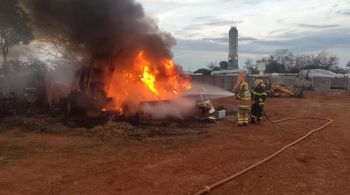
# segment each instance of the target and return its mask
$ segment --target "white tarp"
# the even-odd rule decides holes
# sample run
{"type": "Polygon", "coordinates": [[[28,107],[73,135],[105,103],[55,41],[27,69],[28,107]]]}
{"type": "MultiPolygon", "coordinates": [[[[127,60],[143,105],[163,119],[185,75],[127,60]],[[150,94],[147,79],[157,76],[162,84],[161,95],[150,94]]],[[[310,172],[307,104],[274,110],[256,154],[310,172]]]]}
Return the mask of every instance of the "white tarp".
{"type": "Polygon", "coordinates": [[[320,77],[335,78],[337,74],[333,72],[327,70],[321,69],[312,69],[308,70],[303,70],[302,73],[303,77],[308,78],[306,79],[310,79],[314,77],[320,77]]]}
{"type": "Polygon", "coordinates": [[[310,79],[314,77],[319,77],[336,78],[341,78],[348,77],[349,74],[338,74],[327,70],[321,69],[311,69],[309,70],[303,70],[302,73],[303,77],[307,79],[310,79]]]}

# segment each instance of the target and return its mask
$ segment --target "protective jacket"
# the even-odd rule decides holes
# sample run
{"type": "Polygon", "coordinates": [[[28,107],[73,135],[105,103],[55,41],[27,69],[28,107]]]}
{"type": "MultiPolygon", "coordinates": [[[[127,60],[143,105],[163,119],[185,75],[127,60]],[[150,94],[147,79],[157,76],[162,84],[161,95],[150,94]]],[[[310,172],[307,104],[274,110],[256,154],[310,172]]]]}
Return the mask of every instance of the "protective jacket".
{"type": "Polygon", "coordinates": [[[265,103],[265,99],[266,101],[267,94],[265,86],[261,85],[259,85],[255,87],[253,91],[252,89],[253,98],[254,102],[259,104],[260,105],[264,105],[265,103]]]}
{"type": "Polygon", "coordinates": [[[245,89],[241,89],[239,93],[240,94],[236,94],[238,95],[236,96],[239,101],[238,107],[241,109],[249,110],[248,109],[250,108],[251,102],[251,95],[250,91],[245,89]]]}

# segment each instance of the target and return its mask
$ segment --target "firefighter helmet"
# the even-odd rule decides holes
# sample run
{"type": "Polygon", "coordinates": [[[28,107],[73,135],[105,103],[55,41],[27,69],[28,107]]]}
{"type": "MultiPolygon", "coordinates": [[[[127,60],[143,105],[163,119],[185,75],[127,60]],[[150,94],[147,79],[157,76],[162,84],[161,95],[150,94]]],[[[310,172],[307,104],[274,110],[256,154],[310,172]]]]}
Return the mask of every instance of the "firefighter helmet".
{"type": "Polygon", "coordinates": [[[255,79],[255,84],[258,85],[263,85],[264,83],[262,79],[257,79],[256,81],[255,79]]]}
{"type": "Polygon", "coordinates": [[[240,86],[240,87],[244,89],[248,89],[249,87],[247,82],[242,82],[240,86]]]}

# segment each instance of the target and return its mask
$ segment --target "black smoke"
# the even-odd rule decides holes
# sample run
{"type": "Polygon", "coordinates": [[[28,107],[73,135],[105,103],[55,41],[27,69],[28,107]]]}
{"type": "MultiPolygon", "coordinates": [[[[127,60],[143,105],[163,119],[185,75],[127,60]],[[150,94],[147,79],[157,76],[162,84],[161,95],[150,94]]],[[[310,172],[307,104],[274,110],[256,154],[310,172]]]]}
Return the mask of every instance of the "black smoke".
{"type": "Polygon", "coordinates": [[[176,43],[170,34],[160,32],[155,22],[145,14],[142,5],[132,0],[24,0],[26,5],[42,35],[49,37],[63,37],[71,44],[83,48],[82,50],[93,58],[102,59],[106,59],[113,58],[122,52],[134,53],[140,49],[144,49],[152,52],[152,58],[172,57],[170,48],[176,43]]]}

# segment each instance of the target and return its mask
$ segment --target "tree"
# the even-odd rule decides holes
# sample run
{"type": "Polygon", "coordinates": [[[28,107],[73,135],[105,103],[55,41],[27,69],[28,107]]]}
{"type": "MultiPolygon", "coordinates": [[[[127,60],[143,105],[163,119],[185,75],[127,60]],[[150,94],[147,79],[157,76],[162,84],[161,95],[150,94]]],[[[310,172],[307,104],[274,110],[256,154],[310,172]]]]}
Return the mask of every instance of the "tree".
{"type": "Polygon", "coordinates": [[[295,56],[295,67],[299,69],[299,70],[304,68],[306,66],[312,66],[313,64],[313,60],[314,56],[313,55],[303,54],[301,55],[299,55],[295,56]]]}
{"type": "Polygon", "coordinates": [[[287,49],[279,49],[281,50],[277,50],[273,55],[273,57],[276,63],[282,66],[287,70],[285,71],[289,71],[293,68],[295,60],[294,54],[287,49]]]}
{"type": "Polygon", "coordinates": [[[212,62],[207,65],[207,66],[210,70],[214,71],[218,71],[221,70],[220,66],[218,66],[217,62],[212,62]]]}
{"type": "Polygon", "coordinates": [[[203,69],[199,69],[194,72],[196,74],[200,74],[208,76],[210,76],[212,71],[211,70],[202,68],[203,69]]]}
{"type": "Polygon", "coordinates": [[[350,60],[346,65],[347,68],[350,68],[350,60]]]}
{"type": "Polygon", "coordinates": [[[227,61],[221,61],[219,64],[220,68],[223,70],[227,70],[229,65],[227,61]]]}
{"type": "Polygon", "coordinates": [[[246,68],[249,72],[254,74],[258,73],[258,71],[257,64],[255,64],[253,59],[249,58],[247,58],[244,63],[246,68]]]}
{"type": "Polygon", "coordinates": [[[339,60],[337,56],[331,54],[325,51],[322,51],[315,57],[314,62],[315,63],[314,65],[318,66],[323,69],[329,70],[330,68],[335,66],[338,65],[339,60]]]}
{"type": "Polygon", "coordinates": [[[28,45],[32,41],[34,37],[32,33],[31,21],[28,16],[20,6],[17,0],[1,0],[0,13],[0,47],[2,51],[3,59],[3,66],[5,74],[9,72],[11,68],[7,64],[7,59],[8,53],[10,48],[19,45],[28,45]]]}
{"type": "Polygon", "coordinates": [[[286,70],[285,65],[281,63],[276,55],[270,55],[267,59],[263,59],[266,65],[266,71],[264,72],[271,73],[282,73],[286,72],[286,70]]]}
{"type": "Polygon", "coordinates": [[[249,68],[254,66],[254,62],[252,58],[247,58],[244,63],[246,68],[249,68]]]}
{"type": "Polygon", "coordinates": [[[266,72],[269,73],[277,73],[292,72],[296,71],[294,70],[295,62],[295,57],[293,53],[286,49],[281,49],[276,51],[266,59],[263,59],[266,65],[266,72]]]}

